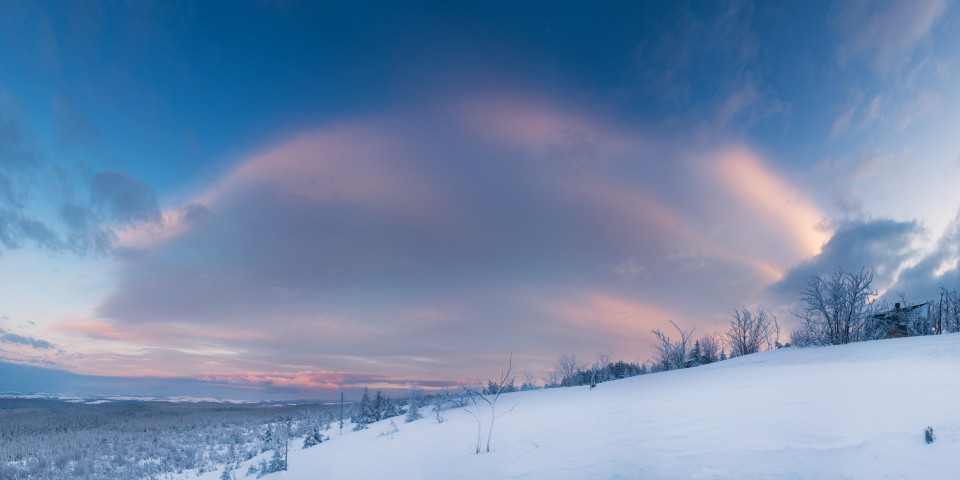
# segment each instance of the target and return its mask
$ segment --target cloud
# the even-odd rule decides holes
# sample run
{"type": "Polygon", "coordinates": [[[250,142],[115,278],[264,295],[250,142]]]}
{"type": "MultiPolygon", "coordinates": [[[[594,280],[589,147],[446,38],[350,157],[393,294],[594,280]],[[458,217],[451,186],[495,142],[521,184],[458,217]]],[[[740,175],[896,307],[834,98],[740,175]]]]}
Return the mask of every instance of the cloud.
{"type": "Polygon", "coordinates": [[[828,21],[838,39],[836,53],[840,66],[845,66],[855,60],[863,58],[870,62],[877,71],[885,73],[898,68],[917,46],[930,32],[947,9],[948,1],[942,0],[903,1],[890,2],[875,0],[858,0],[854,1],[837,2],[831,12],[828,21]]]}
{"type": "MultiPolygon", "coordinates": [[[[507,351],[537,343],[525,370],[545,367],[558,352],[576,348],[587,327],[542,307],[544,292],[583,292],[672,312],[671,320],[699,322],[715,313],[717,305],[736,305],[782,274],[782,269],[819,249],[818,212],[761,158],[744,147],[696,149],[645,136],[637,128],[558,107],[494,97],[332,126],[301,134],[249,156],[183,205],[161,211],[157,222],[134,224],[116,231],[116,243],[142,252],[118,265],[118,285],[82,323],[62,323],[59,328],[146,352],[113,360],[138,370],[163,364],[166,374],[219,370],[225,362],[247,371],[378,371],[396,378],[414,378],[416,372],[435,372],[440,361],[456,376],[482,376],[484,367],[498,368],[503,358],[489,354],[491,346],[507,351]],[[228,328],[250,334],[226,336],[228,328]],[[193,359],[169,361],[179,353],[193,359]],[[688,301],[692,289],[700,300],[688,301]]],[[[633,351],[622,341],[615,353],[630,360],[645,354],[649,340],[644,335],[633,351]]],[[[92,369],[93,359],[78,359],[75,363],[92,369]]],[[[600,336],[591,345],[606,350],[600,336]]],[[[118,368],[101,361],[96,368],[118,368]]],[[[626,320],[606,330],[626,327],[626,320]]]]}
{"type": "Polygon", "coordinates": [[[841,214],[853,218],[862,217],[868,207],[876,207],[867,202],[875,204],[890,196],[889,192],[907,191],[906,180],[910,171],[908,158],[875,151],[862,151],[848,157],[837,159],[825,159],[815,166],[812,172],[813,180],[841,214]]]}
{"type": "Polygon", "coordinates": [[[20,248],[25,242],[29,241],[47,249],[56,250],[62,248],[63,244],[58,234],[46,225],[32,218],[24,216],[13,210],[0,208],[0,244],[8,249],[20,248]]]}
{"type": "Polygon", "coordinates": [[[960,289],[960,210],[930,251],[912,265],[907,266],[900,274],[895,284],[889,290],[907,293],[909,298],[914,298],[923,301],[933,298],[941,285],[950,290],[960,289]]]}
{"type": "Polygon", "coordinates": [[[161,216],[154,191],[149,185],[126,174],[119,172],[103,171],[96,174],[90,181],[90,194],[92,205],[102,211],[108,218],[121,223],[150,222],[158,222],[161,216]]]}
{"type": "Polygon", "coordinates": [[[768,289],[786,303],[796,302],[808,279],[813,276],[827,276],[841,266],[847,271],[854,271],[864,267],[874,273],[874,288],[885,291],[895,283],[903,265],[918,254],[914,246],[914,241],[925,233],[923,227],[915,221],[897,221],[889,219],[879,219],[847,222],[835,227],[835,232],[819,253],[789,270],[783,278],[768,289]]]}
{"type": "Polygon", "coordinates": [[[886,102],[883,94],[876,94],[868,103],[864,104],[862,98],[862,94],[858,91],[854,99],[833,122],[827,142],[831,142],[847,132],[856,133],[862,131],[876,122],[883,117],[883,108],[886,102]]]}
{"type": "MultiPolygon", "coordinates": [[[[5,93],[0,93],[0,200],[0,248],[19,249],[32,244],[52,251],[68,251],[81,255],[125,254],[129,249],[115,250],[116,229],[128,228],[130,224],[157,223],[161,217],[154,190],[146,183],[121,172],[105,171],[95,174],[86,184],[76,185],[75,177],[88,177],[84,166],[69,169],[49,159],[32,135],[24,128],[26,116],[20,100],[5,93]],[[55,216],[51,218],[48,210],[55,205],[55,216]]],[[[58,100],[53,100],[54,125],[65,135],[87,136],[90,125],[84,126],[79,114],[58,100]]],[[[66,143],[77,143],[80,139],[64,137],[66,143]]]]}
{"type": "Polygon", "coordinates": [[[619,263],[607,267],[612,273],[620,277],[626,281],[632,280],[643,273],[644,271],[640,261],[635,257],[631,257],[619,263]]]}
{"type": "Polygon", "coordinates": [[[791,108],[764,79],[763,43],[755,25],[779,21],[770,11],[755,8],[751,2],[732,1],[710,9],[708,14],[688,5],[680,6],[658,19],[654,34],[640,42],[636,59],[643,78],[638,96],[651,96],[650,100],[657,105],[668,104],[673,117],[666,120],[671,123],[681,121],[715,136],[732,131],[744,132],[762,120],[778,116],[790,117],[791,108]]]}
{"type": "Polygon", "coordinates": [[[899,119],[894,127],[898,130],[904,130],[918,120],[934,113],[938,110],[941,102],[941,96],[934,92],[924,90],[917,93],[915,98],[902,104],[899,109],[898,116],[899,119]]]}
{"type": "Polygon", "coordinates": [[[790,105],[781,101],[774,91],[769,88],[761,89],[755,73],[737,79],[732,82],[734,86],[729,89],[725,96],[716,103],[713,123],[714,127],[721,131],[725,130],[729,126],[736,124],[745,130],[748,129],[761,120],[778,115],[789,117],[791,110],[790,105]]]}
{"type": "Polygon", "coordinates": [[[365,387],[374,389],[395,390],[408,390],[416,387],[429,390],[459,387],[460,382],[451,380],[428,380],[390,377],[376,374],[320,371],[301,371],[297,372],[248,372],[224,374],[202,374],[197,378],[210,383],[246,387],[255,387],[270,392],[286,392],[335,393],[341,390],[356,391],[365,387]]]}
{"type": "Polygon", "coordinates": [[[803,193],[765,165],[761,158],[747,149],[733,149],[718,156],[713,172],[722,184],[757,216],[761,216],[773,224],[779,224],[797,253],[803,256],[817,253],[829,236],[822,228],[824,216],[803,193]]]}
{"type": "Polygon", "coordinates": [[[40,350],[51,350],[56,348],[54,345],[47,341],[28,336],[24,336],[8,332],[1,328],[0,329],[0,343],[28,346],[29,347],[40,350]]]}

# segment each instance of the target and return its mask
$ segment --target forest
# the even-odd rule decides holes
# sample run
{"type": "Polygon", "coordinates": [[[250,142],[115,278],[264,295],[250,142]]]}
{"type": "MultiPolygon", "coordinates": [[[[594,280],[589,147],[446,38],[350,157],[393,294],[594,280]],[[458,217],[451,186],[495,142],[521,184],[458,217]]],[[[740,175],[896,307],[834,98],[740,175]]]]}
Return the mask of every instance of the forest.
{"type": "MultiPolygon", "coordinates": [[[[283,453],[293,438],[324,438],[321,432],[331,428],[331,423],[339,420],[340,404],[257,404],[183,403],[124,401],[89,404],[36,399],[0,398],[0,479],[119,479],[123,478],[156,479],[174,478],[187,471],[203,472],[238,464],[268,450],[283,453]]],[[[274,458],[274,462],[266,462],[254,471],[241,473],[261,475],[285,467],[281,458],[274,458]]]]}

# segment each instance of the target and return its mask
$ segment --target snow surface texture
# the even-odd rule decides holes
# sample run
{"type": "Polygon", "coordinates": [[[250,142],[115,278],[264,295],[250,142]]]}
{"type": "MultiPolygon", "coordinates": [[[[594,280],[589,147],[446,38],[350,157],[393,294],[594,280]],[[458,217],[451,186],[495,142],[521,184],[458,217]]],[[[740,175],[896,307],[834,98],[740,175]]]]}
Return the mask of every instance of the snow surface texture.
{"type": "MultiPolygon", "coordinates": [[[[377,436],[390,428],[390,419],[370,425],[368,430],[337,435],[336,430],[327,431],[332,440],[310,449],[290,451],[289,470],[264,477],[279,480],[327,478],[346,479],[749,479],[807,479],[960,478],[960,334],[863,342],[844,346],[801,349],[791,348],[755,354],[706,366],[641,376],[600,384],[594,389],[579,387],[513,393],[502,396],[497,408],[502,412],[517,403],[516,409],[496,421],[491,453],[474,454],[477,427],[474,418],[463,410],[446,411],[446,421],[439,425],[426,407],[423,419],[408,424],[394,418],[399,431],[391,435],[377,436]],[[923,432],[929,425],[935,430],[936,442],[926,445],[923,432]]],[[[220,472],[210,472],[204,478],[217,479],[220,472]]]]}

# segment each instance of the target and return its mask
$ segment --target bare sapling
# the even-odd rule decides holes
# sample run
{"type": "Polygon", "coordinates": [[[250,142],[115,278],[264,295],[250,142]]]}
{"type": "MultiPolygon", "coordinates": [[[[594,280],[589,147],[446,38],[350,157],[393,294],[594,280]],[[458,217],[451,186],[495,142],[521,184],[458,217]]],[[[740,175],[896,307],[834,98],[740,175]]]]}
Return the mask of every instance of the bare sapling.
{"type": "Polygon", "coordinates": [[[469,408],[464,409],[471,413],[477,421],[478,431],[476,453],[480,454],[482,430],[482,420],[483,416],[480,409],[480,404],[485,403],[490,408],[490,415],[487,440],[486,445],[486,452],[490,452],[490,447],[495,420],[500,417],[509,413],[516,407],[518,403],[516,403],[509,409],[499,414],[496,411],[496,405],[502,393],[506,392],[506,387],[514,379],[511,377],[512,367],[512,353],[510,356],[508,367],[504,372],[503,369],[497,382],[489,382],[485,392],[478,382],[477,386],[469,386],[461,384],[462,388],[467,394],[474,407],[473,412],[469,408]]]}

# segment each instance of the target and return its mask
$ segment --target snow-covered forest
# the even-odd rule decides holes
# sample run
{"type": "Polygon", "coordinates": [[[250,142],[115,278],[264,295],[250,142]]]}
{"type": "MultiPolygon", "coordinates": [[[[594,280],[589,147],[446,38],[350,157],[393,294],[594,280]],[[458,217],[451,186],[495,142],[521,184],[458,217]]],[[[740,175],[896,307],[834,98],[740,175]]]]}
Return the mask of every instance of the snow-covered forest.
{"type": "MultiPolygon", "coordinates": [[[[185,472],[196,474],[237,464],[265,452],[282,451],[293,438],[317,437],[339,417],[339,405],[321,404],[238,405],[214,403],[175,403],[134,401],[79,403],[50,400],[2,398],[0,402],[0,479],[151,479],[174,478],[185,472]]],[[[256,475],[281,466],[268,461],[262,470],[256,465],[256,475]]]]}

